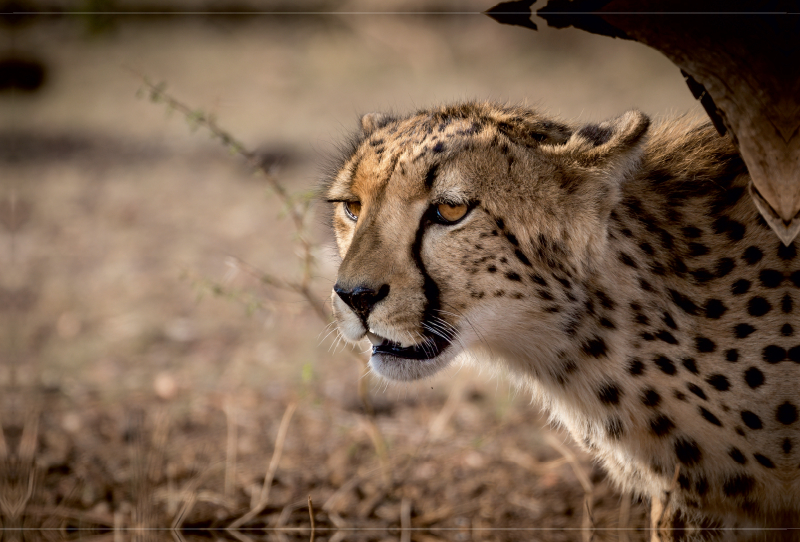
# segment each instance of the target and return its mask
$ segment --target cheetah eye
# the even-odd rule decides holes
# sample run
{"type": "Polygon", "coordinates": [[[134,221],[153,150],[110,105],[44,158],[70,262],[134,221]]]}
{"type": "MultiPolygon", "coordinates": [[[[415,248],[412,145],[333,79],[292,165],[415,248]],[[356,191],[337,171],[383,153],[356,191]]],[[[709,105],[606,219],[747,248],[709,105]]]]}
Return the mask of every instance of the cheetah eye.
{"type": "Polygon", "coordinates": [[[446,203],[436,205],[436,217],[437,221],[443,224],[452,224],[457,222],[463,218],[467,214],[469,207],[465,204],[454,205],[446,203]]]}
{"type": "Polygon", "coordinates": [[[361,203],[356,201],[356,202],[347,202],[343,202],[343,207],[348,217],[354,221],[357,221],[361,210],[361,203]]]}

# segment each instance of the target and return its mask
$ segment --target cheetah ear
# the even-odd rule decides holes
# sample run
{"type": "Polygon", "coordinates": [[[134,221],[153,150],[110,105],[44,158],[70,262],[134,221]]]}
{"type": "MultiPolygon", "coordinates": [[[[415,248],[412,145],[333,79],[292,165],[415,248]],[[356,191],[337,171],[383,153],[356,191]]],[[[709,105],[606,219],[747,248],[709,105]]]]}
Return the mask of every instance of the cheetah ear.
{"type": "Polygon", "coordinates": [[[638,158],[640,151],[640,147],[650,123],[650,119],[643,112],[636,110],[631,110],[618,117],[598,124],[588,124],[575,131],[563,149],[568,152],[584,166],[592,168],[610,168],[614,169],[638,158]]]}
{"type": "Polygon", "coordinates": [[[373,113],[368,113],[362,116],[360,122],[364,135],[368,135],[395,120],[392,116],[384,113],[372,112],[373,113]]]}

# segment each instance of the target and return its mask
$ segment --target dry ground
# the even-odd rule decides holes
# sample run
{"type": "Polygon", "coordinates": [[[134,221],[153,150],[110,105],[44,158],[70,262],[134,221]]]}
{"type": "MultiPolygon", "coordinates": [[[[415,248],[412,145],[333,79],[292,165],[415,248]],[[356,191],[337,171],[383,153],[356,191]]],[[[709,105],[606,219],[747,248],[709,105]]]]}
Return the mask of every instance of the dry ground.
{"type": "MultiPolygon", "coordinates": [[[[643,528],[645,508],[613,490],[587,457],[577,454],[566,436],[549,428],[526,392],[512,389],[503,375],[464,368],[416,385],[390,385],[362,378],[362,356],[337,343],[301,297],[260,283],[259,272],[293,281],[302,271],[298,240],[274,189],[202,131],[191,132],[180,115],[134,97],[141,84],[131,71],[168,83],[168,90],[186,102],[216,114],[219,122],[262,156],[293,195],[313,190],[324,160],[362,112],[389,108],[399,110],[455,99],[482,98],[539,103],[562,116],[596,120],[636,107],[656,116],[697,109],[676,68],[643,46],[566,30],[528,30],[499,25],[481,15],[389,15],[265,16],[242,17],[124,17],[98,20],[77,16],[36,18],[18,27],[3,47],[43,60],[48,70],[39,93],[0,93],[0,219],[0,353],[0,413],[2,417],[0,515],[7,540],[160,538],[309,539],[308,496],[312,497],[318,540],[584,540],[594,526],[594,540],[644,540],[642,531],[617,531],[618,524],[643,528]],[[219,531],[252,510],[259,509],[239,533],[219,531]],[[183,528],[171,535],[148,529],[183,528]]],[[[315,246],[312,294],[324,300],[335,275],[336,260],[322,210],[316,209],[309,228],[315,246]]],[[[490,6],[471,0],[461,9],[479,11],[490,6]]],[[[353,12],[364,6],[352,3],[335,8],[353,12]]]]}

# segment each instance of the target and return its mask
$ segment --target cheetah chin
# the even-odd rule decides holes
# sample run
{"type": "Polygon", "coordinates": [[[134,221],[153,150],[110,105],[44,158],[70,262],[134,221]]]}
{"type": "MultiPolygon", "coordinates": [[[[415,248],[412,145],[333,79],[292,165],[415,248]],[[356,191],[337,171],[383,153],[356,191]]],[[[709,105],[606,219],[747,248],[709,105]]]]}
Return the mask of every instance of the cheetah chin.
{"type": "Polygon", "coordinates": [[[446,367],[458,354],[459,347],[453,343],[452,339],[437,335],[426,337],[424,341],[407,347],[368,331],[366,336],[372,345],[372,354],[369,362],[372,369],[378,374],[391,380],[404,381],[411,381],[430,377],[446,367]]]}

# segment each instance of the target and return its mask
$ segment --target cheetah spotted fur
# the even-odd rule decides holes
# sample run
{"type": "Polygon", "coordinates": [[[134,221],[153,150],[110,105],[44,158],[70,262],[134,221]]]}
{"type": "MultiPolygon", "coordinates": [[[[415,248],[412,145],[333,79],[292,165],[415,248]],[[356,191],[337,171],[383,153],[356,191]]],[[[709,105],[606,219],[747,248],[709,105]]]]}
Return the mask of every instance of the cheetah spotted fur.
{"type": "Polygon", "coordinates": [[[796,244],[782,245],[759,215],[748,193],[749,176],[732,143],[708,126],[681,119],[654,124],[637,110],[600,124],[575,125],[550,119],[532,109],[474,102],[423,110],[406,117],[370,113],[324,186],[342,262],[331,301],[340,332],[347,341],[372,340],[372,371],[394,381],[430,377],[457,358],[506,368],[511,377],[529,388],[553,419],[603,464],[622,490],[645,496],[680,517],[726,525],[784,526],[800,517],[800,307],[800,262],[796,244]]]}

